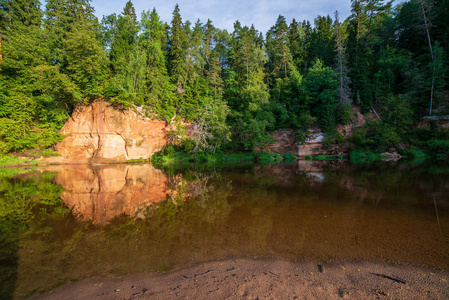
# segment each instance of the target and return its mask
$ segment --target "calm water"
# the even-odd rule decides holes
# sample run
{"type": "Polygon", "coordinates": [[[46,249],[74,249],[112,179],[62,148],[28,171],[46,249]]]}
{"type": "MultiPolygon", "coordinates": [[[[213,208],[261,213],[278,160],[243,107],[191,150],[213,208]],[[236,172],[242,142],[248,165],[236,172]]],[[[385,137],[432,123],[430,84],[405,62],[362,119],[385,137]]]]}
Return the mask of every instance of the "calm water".
{"type": "Polygon", "coordinates": [[[336,258],[396,261],[449,269],[449,167],[415,164],[403,165],[381,162],[369,165],[352,165],[340,162],[322,163],[301,161],[291,165],[256,166],[225,168],[191,166],[180,170],[159,170],[150,165],[57,166],[43,170],[30,171],[5,169],[0,174],[0,296],[20,298],[33,293],[46,291],[65,282],[93,276],[117,275],[146,271],[161,271],[198,262],[231,257],[270,257],[324,261],[336,258]]]}

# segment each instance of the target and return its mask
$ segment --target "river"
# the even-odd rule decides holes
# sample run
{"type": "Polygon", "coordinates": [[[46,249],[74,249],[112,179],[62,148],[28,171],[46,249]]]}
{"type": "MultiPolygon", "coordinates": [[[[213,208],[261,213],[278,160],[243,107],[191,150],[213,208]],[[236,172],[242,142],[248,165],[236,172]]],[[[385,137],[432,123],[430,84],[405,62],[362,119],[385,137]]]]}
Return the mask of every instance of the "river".
{"type": "Polygon", "coordinates": [[[252,258],[264,257],[322,262],[334,259],[387,261],[420,265],[449,270],[449,166],[414,163],[402,164],[387,162],[355,165],[340,161],[326,162],[298,161],[292,164],[250,165],[237,167],[192,165],[176,168],[157,169],[150,164],[120,164],[84,166],[53,166],[31,170],[11,170],[0,173],[1,250],[0,265],[1,294],[7,297],[22,298],[32,294],[44,292],[64,283],[94,276],[113,276],[150,271],[164,271],[196,263],[233,257],[252,258]]]}

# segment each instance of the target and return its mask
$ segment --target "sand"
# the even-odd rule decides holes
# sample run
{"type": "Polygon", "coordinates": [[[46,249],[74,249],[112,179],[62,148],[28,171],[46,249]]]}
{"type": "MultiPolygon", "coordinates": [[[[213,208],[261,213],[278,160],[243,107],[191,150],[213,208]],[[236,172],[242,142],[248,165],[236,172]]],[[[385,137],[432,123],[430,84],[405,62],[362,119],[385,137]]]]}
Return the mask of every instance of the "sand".
{"type": "Polygon", "coordinates": [[[95,277],[61,286],[45,294],[33,296],[29,299],[341,299],[449,299],[449,271],[405,264],[368,261],[332,261],[323,263],[272,259],[259,259],[235,258],[198,264],[160,273],[143,273],[107,278],[95,277]]]}

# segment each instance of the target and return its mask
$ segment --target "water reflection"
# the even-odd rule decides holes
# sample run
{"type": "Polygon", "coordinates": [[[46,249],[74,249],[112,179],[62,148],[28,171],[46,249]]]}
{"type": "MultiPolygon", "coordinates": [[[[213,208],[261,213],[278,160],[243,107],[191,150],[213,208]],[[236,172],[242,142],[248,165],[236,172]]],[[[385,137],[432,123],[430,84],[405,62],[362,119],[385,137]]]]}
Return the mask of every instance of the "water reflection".
{"type": "Polygon", "coordinates": [[[96,224],[105,225],[112,219],[123,214],[130,216],[136,215],[143,217],[142,212],[146,206],[165,200],[173,194],[173,178],[169,179],[163,172],[148,165],[99,165],[88,167],[78,165],[58,166],[47,168],[47,171],[57,172],[55,182],[63,187],[65,191],[59,195],[68,207],[72,209],[75,216],[81,221],[87,221],[96,224]]]}
{"type": "MultiPolygon", "coordinates": [[[[50,171],[57,173],[52,182],[65,188],[59,195],[66,209],[34,210],[34,218],[29,218],[27,229],[19,235],[20,245],[16,250],[17,277],[15,281],[14,296],[21,297],[35,291],[42,291],[67,281],[98,275],[103,276],[146,271],[160,271],[197,262],[235,256],[244,257],[273,257],[322,261],[336,258],[399,261],[449,269],[449,168],[438,166],[393,165],[388,163],[355,166],[344,163],[299,162],[292,165],[281,165],[199,170],[199,165],[176,170],[160,170],[148,165],[115,165],[87,167],[73,166],[53,167],[50,171]]],[[[35,183],[30,179],[24,181],[19,177],[11,177],[23,185],[35,183]]],[[[30,201],[41,199],[35,195],[30,201]]],[[[52,208],[61,204],[53,203],[52,208]]]]}

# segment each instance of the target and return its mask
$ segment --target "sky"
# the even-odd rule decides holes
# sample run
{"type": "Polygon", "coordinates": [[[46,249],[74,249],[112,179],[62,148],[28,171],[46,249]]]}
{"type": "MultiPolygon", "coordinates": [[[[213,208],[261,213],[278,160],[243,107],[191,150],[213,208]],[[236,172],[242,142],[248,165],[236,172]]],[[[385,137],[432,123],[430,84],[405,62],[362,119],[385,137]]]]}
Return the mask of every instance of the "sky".
{"type": "MultiPolygon", "coordinates": [[[[297,21],[308,20],[313,24],[313,20],[319,15],[325,16],[330,15],[333,19],[335,10],[339,10],[339,19],[343,20],[350,15],[350,0],[204,0],[200,1],[188,0],[132,0],[132,1],[139,17],[143,10],[151,10],[155,7],[157,12],[163,21],[170,23],[175,5],[178,3],[181,15],[183,21],[189,20],[193,24],[199,18],[203,24],[210,18],[213,25],[220,29],[226,29],[231,33],[233,30],[233,24],[238,19],[242,25],[250,26],[254,24],[255,28],[265,34],[275,23],[279,15],[283,15],[289,25],[294,17],[297,21]]],[[[101,22],[103,15],[108,15],[114,13],[120,14],[122,12],[127,0],[92,0],[91,4],[96,9],[96,15],[101,22]]]]}

